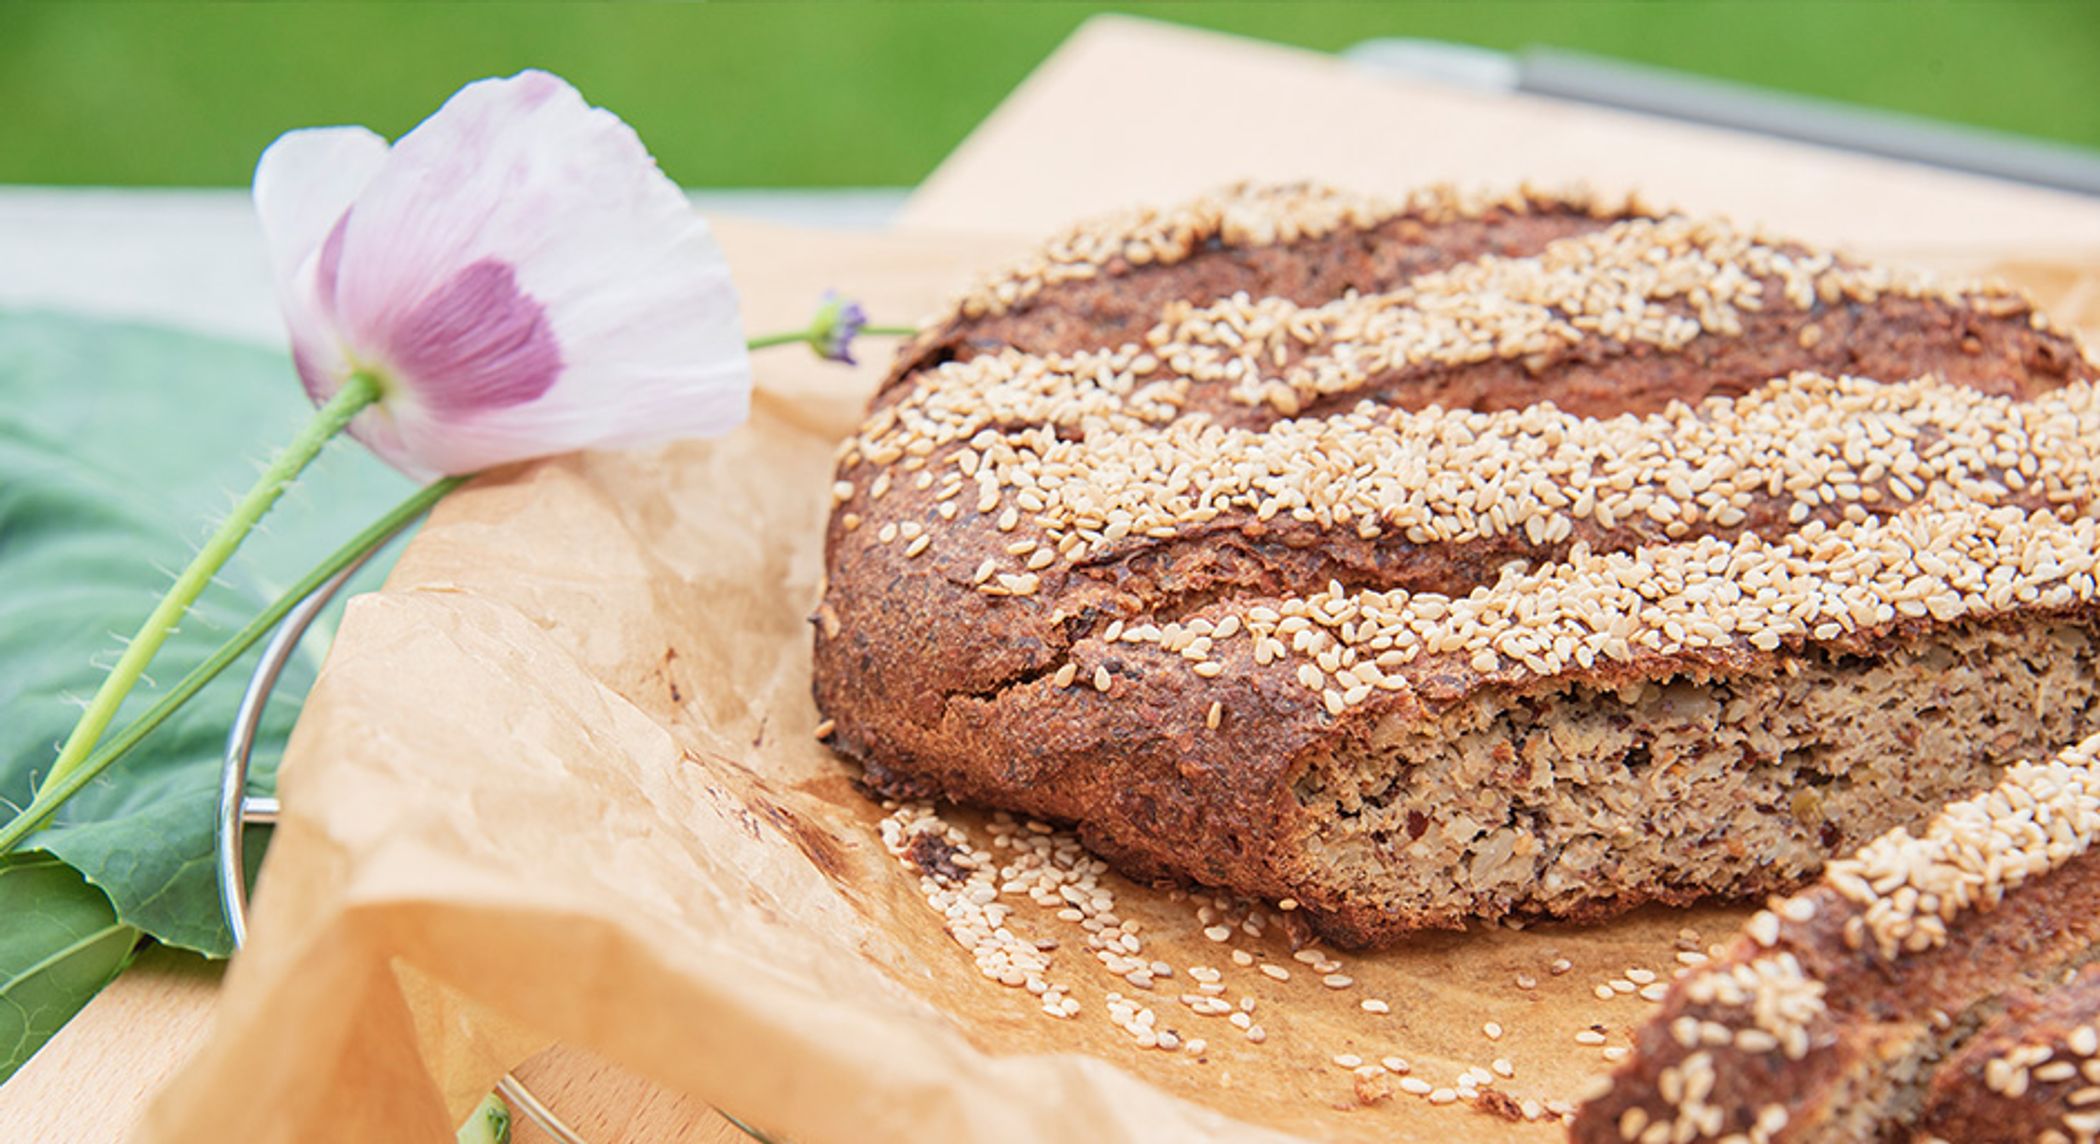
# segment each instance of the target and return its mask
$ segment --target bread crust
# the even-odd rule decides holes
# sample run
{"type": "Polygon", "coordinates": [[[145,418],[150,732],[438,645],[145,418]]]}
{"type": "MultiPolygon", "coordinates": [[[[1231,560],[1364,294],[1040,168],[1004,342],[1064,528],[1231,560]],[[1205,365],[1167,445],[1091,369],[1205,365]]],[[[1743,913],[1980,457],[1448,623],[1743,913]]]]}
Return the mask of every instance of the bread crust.
{"type": "MultiPolygon", "coordinates": [[[[1042,287],[1033,306],[1008,316],[956,313],[908,349],[860,435],[843,448],[827,542],[827,590],[815,614],[815,694],[837,750],[862,764],[872,788],[898,796],[940,795],[1075,823],[1088,844],[1139,877],[1191,879],[1266,898],[1296,897],[1322,932],[1345,944],[1377,943],[1457,916],[1391,913],[1343,893],[1302,850],[1305,811],[1293,790],[1314,755],[1394,722],[1424,722],[1487,690],[1518,700],[1538,689],[1778,672],[1809,650],[1871,655],[1949,626],[1910,616],[1818,638],[1634,653],[1542,674],[1506,661],[1482,670],[1462,654],[1427,655],[1384,672],[1397,681],[1339,709],[1303,684],[1303,659],[1264,657],[1253,640],[1205,637],[1204,674],[1191,674],[1189,648],[1106,638],[1111,630],[1212,624],[1323,591],[1463,594],[1495,583],[1512,560],[1535,568],[1586,556],[1844,525],[1904,507],[1893,486],[1881,505],[1750,495],[1727,513],[1571,518],[1564,532],[1488,531],[1457,542],[1236,507],[1151,535],[1074,543],[1084,529],[1053,535],[1011,486],[979,499],[999,449],[1016,440],[1030,456],[1111,430],[1129,440],[1192,423],[1259,434],[1374,403],[1367,418],[1438,406],[1517,410],[1549,398],[1574,417],[1671,411],[1671,404],[1748,393],[1793,367],[1839,367],[1893,381],[1935,373],[1954,385],[2022,399],[2092,375],[2083,354],[2014,295],[1998,289],[1908,289],[1876,278],[1872,289],[1736,313],[1733,333],[1703,332],[1672,346],[1590,335],[1534,354],[1356,370],[1357,383],[1308,366],[1300,390],[1253,391],[1199,375],[1218,360],[1144,363],[1144,346],[1131,345],[1122,364],[1017,355],[1004,340],[1067,349],[1088,340],[1056,309],[1077,287],[1042,287]],[[1044,389],[1098,403],[1083,413],[998,397],[1015,369],[1048,369],[1044,389]],[[1151,383],[1173,389],[1164,407],[1145,405],[1151,383]]],[[[1463,220],[1467,238],[1447,241],[1437,225],[1327,233],[1308,262],[1360,261],[1352,271],[1308,270],[1302,282],[1358,281],[1466,251],[1520,246],[1539,237],[1537,211],[1463,220]],[[1430,254],[1361,253],[1411,242],[1430,254]]],[[[1249,283],[1247,266],[1208,252],[1151,272],[1141,305],[1166,292],[1195,306],[1249,283]]],[[[1688,902],[1698,894],[1655,885],[1610,887],[1559,916],[1604,918],[1645,901],[1688,902]]],[[[1292,369],[1311,360],[1362,364],[1354,344],[1314,331],[1283,355],[1292,369]]],[[[1998,509],[2061,511],[2070,492],[2027,484],[1991,497],[1998,509]]],[[[1262,250],[1257,288],[1301,253],[1289,243],[1262,250]]],[[[1327,334],[1392,313],[1372,307],[1317,317],[1327,334]]],[[[1412,315],[1454,296],[1427,288],[1396,303],[1412,315]]],[[[1775,273],[1759,287],[1769,301],[1799,287],[1775,273]]],[[[2028,623],[2051,610],[1963,622],[2028,623]]],[[[1788,260],[1818,257],[1795,244],[1774,243],[1788,260]]],[[[1410,422],[1415,441],[1451,428],[1410,422]]],[[[1138,500],[1141,479],[1114,496],[1138,500]]]]}
{"type": "Polygon", "coordinates": [[[2100,966],[2087,966],[2071,980],[2038,996],[2025,990],[2010,991],[2003,1014],[1985,1027],[1933,1075],[1917,1132],[1924,1139],[1972,1144],[2021,1144],[2048,1139],[2089,1139],[2100,1133],[2100,1064],[2095,1061],[2095,1045],[2100,1042],[2100,966]]]}

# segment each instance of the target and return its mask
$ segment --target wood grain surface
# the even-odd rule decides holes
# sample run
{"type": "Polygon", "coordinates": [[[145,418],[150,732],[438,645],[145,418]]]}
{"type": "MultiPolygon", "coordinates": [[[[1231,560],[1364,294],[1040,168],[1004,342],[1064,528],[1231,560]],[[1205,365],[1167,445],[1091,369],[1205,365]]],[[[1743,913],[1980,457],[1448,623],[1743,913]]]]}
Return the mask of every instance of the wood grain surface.
{"type": "MultiPolygon", "coordinates": [[[[223,965],[158,947],[150,950],[0,1090],[0,1140],[13,1144],[99,1144],[125,1139],[153,1092],[186,1062],[206,1034],[223,965]]],[[[750,1138],[702,1102],[670,1093],[619,1066],[587,1052],[557,1045],[517,1068],[515,1076],[589,1144],[749,1144],[750,1138]]],[[[554,1139],[517,1114],[512,1138],[519,1144],[554,1144],[554,1139]]]]}
{"type": "Polygon", "coordinates": [[[0,1141],[40,1144],[117,1141],[125,1138],[152,1093],[190,1057],[205,1036],[223,965],[155,946],[61,1031],[0,1090],[0,1141]]]}

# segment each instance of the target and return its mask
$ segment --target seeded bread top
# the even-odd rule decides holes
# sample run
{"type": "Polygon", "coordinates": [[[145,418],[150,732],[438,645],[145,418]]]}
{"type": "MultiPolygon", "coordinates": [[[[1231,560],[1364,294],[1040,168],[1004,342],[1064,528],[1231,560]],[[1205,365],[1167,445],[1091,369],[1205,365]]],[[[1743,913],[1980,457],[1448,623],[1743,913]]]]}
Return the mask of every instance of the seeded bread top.
{"type": "Polygon", "coordinates": [[[1312,183],[1262,184],[1240,183],[1167,207],[1139,207],[1079,222],[1018,263],[990,275],[955,301],[954,312],[965,319],[1002,314],[1031,305],[1050,287],[1086,279],[1129,276],[1148,266],[1171,266],[1213,250],[1294,245],[1339,234],[1373,231],[1399,217],[1432,226],[1476,220],[1495,214],[1582,214],[1601,219],[1646,212],[1632,199],[1597,195],[1583,188],[1547,189],[1525,186],[1513,193],[1467,192],[1448,185],[1429,186],[1399,199],[1370,196],[1312,183]]]}
{"type": "Polygon", "coordinates": [[[1168,302],[1188,298],[1187,284],[1198,277],[1207,284],[1201,302],[1242,292],[1314,305],[1350,292],[1377,293],[1423,274],[1486,255],[1514,256],[1534,253],[1550,240],[1594,229],[1612,220],[1651,213],[1634,198],[1596,195],[1584,189],[1548,190],[1526,187],[1510,194],[1462,192],[1447,186],[1430,187],[1399,199],[1382,199],[1311,184],[1241,184],[1170,207],[1134,209],[1083,222],[1016,263],[988,276],[951,303],[898,358],[889,382],[929,365],[1006,347],[1028,352],[1065,352],[1118,345],[1146,329],[1168,302]]]}
{"type": "MultiPolygon", "coordinates": [[[[1126,644],[1158,631],[1172,653],[1218,642],[1215,625],[1247,633],[1261,662],[1279,658],[1270,612],[1326,630],[1282,639],[1312,660],[1314,700],[1351,707],[1417,641],[1492,673],[1510,659],[1540,674],[1604,654],[1623,660],[1644,630],[1658,652],[1687,617],[1644,606],[1648,624],[1571,632],[1502,622],[1529,583],[1512,583],[1484,608],[1458,607],[1457,646],[1421,627],[1512,560],[1567,561],[1561,580],[1622,576],[1608,554],[1663,543],[1867,524],[1943,484],[1979,508],[2046,508],[2083,500],[2085,471],[2051,464],[2091,431],[2088,393],[2035,413],[2009,400],[2091,372],[2075,344],[2004,287],[1947,284],[1852,263],[1712,221],[1634,217],[1550,243],[1533,257],[1481,259],[1375,294],[1304,307],[1279,298],[1172,304],[1139,343],[1067,354],[994,353],[921,371],[880,399],[840,456],[833,568],[897,560],[996,600],[1058,592],[1051,609],[1007,610],[1031,637],[1022,656],[964,650],[932,669],[936,689],[980,691],[1000,672],[1055,670],[1072,637],[1121,619],[1126,644]],[[1889,381],[1929,372],[1943,379],[1884,391],[1867,381],[1801,376],[1732,403],[1682,403],[1756,389],[1786,363],[1850,365],[1889,381]],[[1225,538],[1260,542],[1243,566],[1190,583],[1177,558],[1216,573],[1205,552],[1225,538]],[[1219,615],[1197,615],[1204,601],[1232,595],[1235,576],[1254,598],[1219,615]]],[[[1730,632],[1758,644],[1835,624],[1847,632],[1907,600],[1850,591],[1846,608],[1806,623],[1700,616],[1694,648],[1730,632]]],[[[931,616],[965,649],[987,635],[973,605],[931,616]]],[[[1694,568],[1714,554],[1687,547],[1646,560],[1694,568]]],[[[1860,540],[1901,545],[1908,533],[1886,526],[1860,540]]],[[[1744,553],[1752,561],[1786,560],[1783,546],[1744,553]]]]}

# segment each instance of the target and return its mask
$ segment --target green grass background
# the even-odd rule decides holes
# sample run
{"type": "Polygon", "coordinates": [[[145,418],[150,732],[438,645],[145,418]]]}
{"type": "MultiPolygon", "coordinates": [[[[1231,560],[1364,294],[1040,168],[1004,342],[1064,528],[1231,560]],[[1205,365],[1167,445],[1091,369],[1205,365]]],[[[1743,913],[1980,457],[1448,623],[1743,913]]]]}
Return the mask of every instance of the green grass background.
{"type": "Polygon", "coordinates": [[[129,3],[74,0],[0,0],[0,183],[240,185],[268,140],[293,126],[358,121],[395,136],[466,80],[534,65],[557,70],[636,125],[672,176],[692,186],[905,185],[921,178],[1005,93],[1091,13],[1118,9],[1330,51],[1375,36],[1436,37],[1504,49],[1555,45],[2100,148],[2100,2],[1881,0],[1853,3],[1584,0],[1097,4],[1056,2],[680,3],[129,3]]]}

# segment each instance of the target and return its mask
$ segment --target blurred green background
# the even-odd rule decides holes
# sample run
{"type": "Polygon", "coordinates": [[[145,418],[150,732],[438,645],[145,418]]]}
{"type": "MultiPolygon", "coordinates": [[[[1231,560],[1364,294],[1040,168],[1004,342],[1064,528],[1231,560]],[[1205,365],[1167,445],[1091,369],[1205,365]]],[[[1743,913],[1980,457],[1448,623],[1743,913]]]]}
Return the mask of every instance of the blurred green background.
{"type": "Polygon", "coordinates": [[[1091,13],[1116,9],[1327,50],[1383,35],[1443,38],[1503,49],[1553,45],[2100,148],[2100,3],[1999,0],[1836,3],[1648,0],[1089,4],[1033,0],[1017,3],[142,3],[0,0],[0,183],[243,185],[262,146],[292,126],[355,121],[396,136],[468,79],[534,65],[559,71],[637,126],[673,177],[693,186],[895,185],[916,182],[1047,53],[1091,13]]]}

